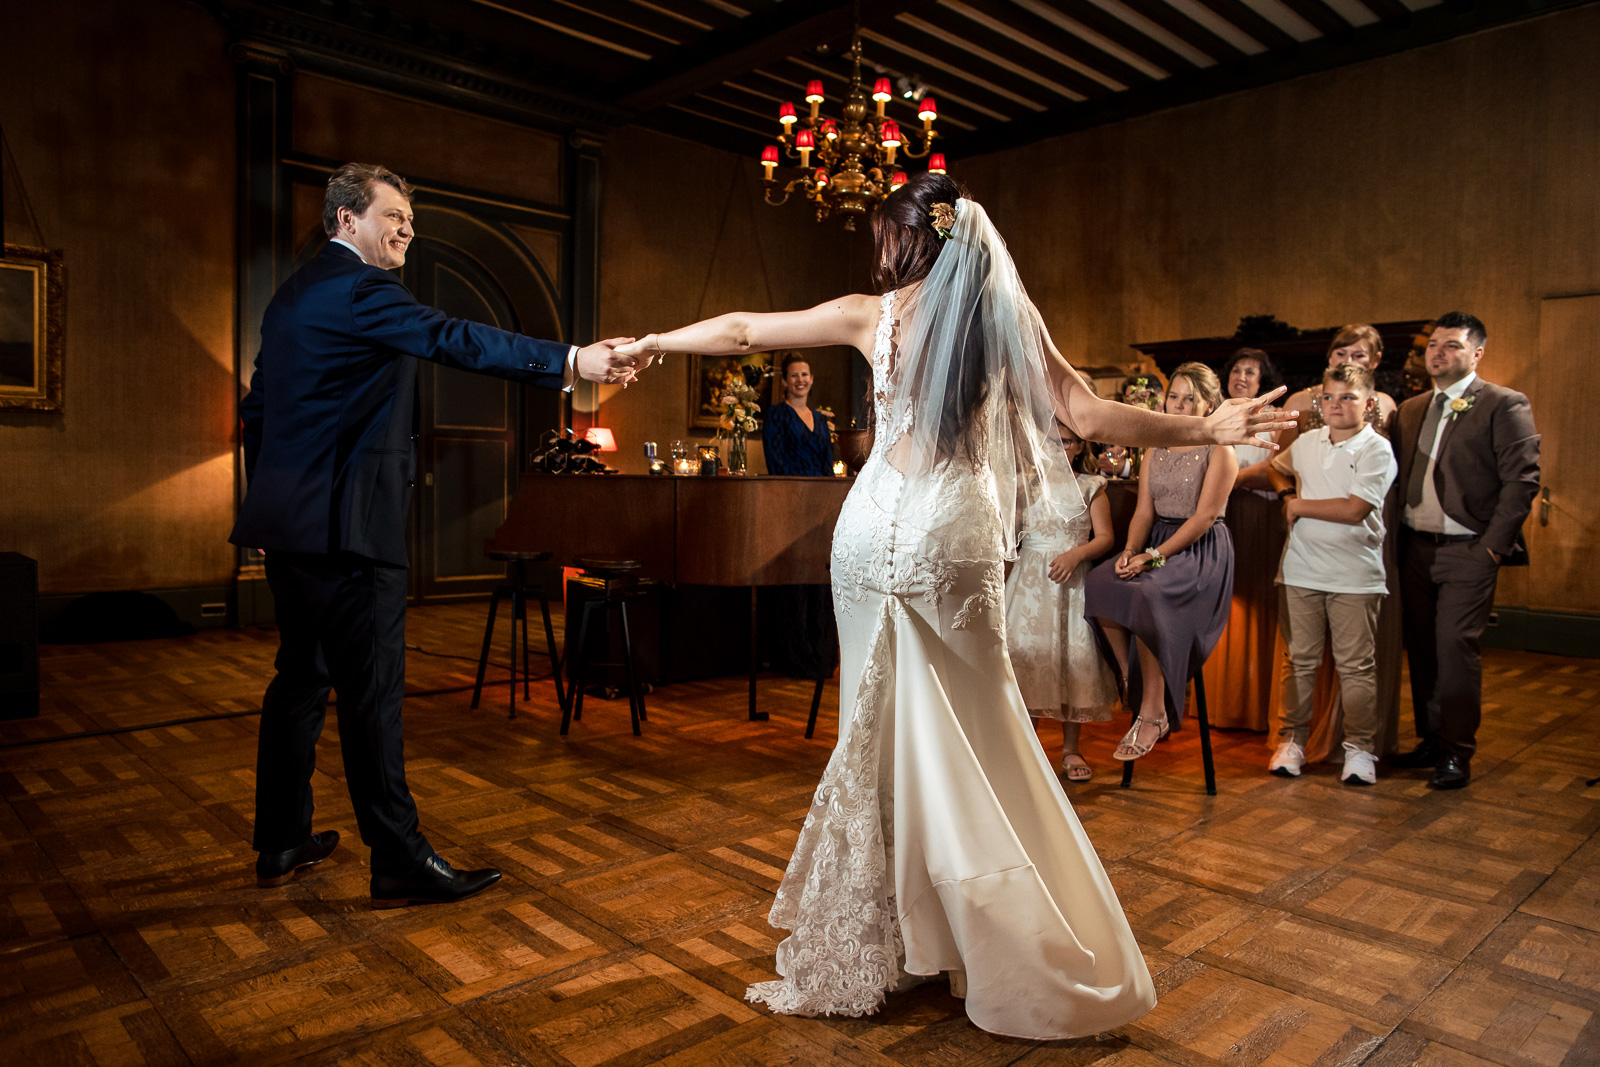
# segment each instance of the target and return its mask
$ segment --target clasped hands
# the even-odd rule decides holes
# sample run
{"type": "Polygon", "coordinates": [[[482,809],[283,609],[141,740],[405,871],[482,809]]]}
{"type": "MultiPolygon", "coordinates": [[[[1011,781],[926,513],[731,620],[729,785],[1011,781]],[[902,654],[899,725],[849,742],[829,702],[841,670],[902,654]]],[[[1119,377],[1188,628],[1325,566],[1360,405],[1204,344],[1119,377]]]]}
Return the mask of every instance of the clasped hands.
{"type": "Polygon", "coordinates": [[[578,376],[586,380],[603,384],[621,384],[625,388],[653,363],[656,358],[664,355],[657,342],[657,335],[651,334],[643,338],[614,337],[580,348],[575,357],[575,369],[578,376]]]}
{"type": "Polygon", "coordinates": [[[1145,551],[1135,552],[1130,549],[1124,549],[1117,559],[1114,566],[1114,573],[1120,578],[1127,580],[1135,577],[1147,570],[1152,559],[1151,553],[1145,551]]]}

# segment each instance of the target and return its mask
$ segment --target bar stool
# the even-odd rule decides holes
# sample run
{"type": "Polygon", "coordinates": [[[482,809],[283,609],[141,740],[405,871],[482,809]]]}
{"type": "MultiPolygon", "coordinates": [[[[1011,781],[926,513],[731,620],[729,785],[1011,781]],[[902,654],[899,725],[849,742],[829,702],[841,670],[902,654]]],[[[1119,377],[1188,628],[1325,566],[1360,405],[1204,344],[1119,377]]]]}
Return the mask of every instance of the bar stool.
{"type": "MultiPolygon", "coordinates": [[[[1199,726],[1206,791],[1209,796],[1217,795],[1215,772],[1209,729],[1205,689],[1202,668],[1193,675],[1195,690],[1196,714],[1199,726]]],[[[1132,781],[1134,760],[1124,761],[1121,783],[1121,788],[1130,788],[1132,781]]]]}
{"type": "Polygon", "coordinates": [[[594,667],[624,667],[627,679],[632,731],[635,736],[641,735],[640,722],[648,720],[642,692],[637,680],[626,603],[640,595],[640,583],[636,573],[642,566],[639,560],[623,558],[573,557],[573,565],[581,569],[584,577],[601,580],[603,593],[599,599],[586,599],[579,606],[578,624],[575,635],[569,639],[569,647],[573,648],[573,678],[570,688],[570,699],[564,704],[560,735],[567,735],[572,719],[581,719],[586,671],[594,667]],[[610,614],[614,609],[620,620],[623,650],[623,661],[587,662],[587,640],[591,621],[598,617],[601,626],[608,634],[610,614]]]}
{"type": "Polygon", "coordinates": [[[517,667],[517,625],[520,619],[522,626],[521,646],[523,661],[524,700],[529,700],[529,653],[527,627],[527,600],[530,593],[537,596],[540,604],[552,674],[559,704],[565,714],[570,696],[564,691],[561,676],[561,660],[557,655],[546,589],[542,581],[530,582],[527,571],[528,565],[548,561],[552,552],[489,551],[489,559],[512,564],[512,578],[507,582],[497,586],[492,595],[470,708],[476,709],[479,704],[499,601],[503,596],[511,600],[511,665],[509,718],[515,718],[517,667]]]}

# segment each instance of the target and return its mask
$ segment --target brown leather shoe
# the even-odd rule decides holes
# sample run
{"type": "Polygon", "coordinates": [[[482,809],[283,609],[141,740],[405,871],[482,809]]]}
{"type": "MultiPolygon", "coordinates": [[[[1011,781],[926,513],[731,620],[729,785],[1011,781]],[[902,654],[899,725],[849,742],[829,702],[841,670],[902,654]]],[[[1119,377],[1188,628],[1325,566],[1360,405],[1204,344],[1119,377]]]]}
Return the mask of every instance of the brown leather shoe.
{"type": "Polygon", "coordinates": [[[299,871],[323,861],[335,850],[341,836],[335,831],[325,831],[320,833],[313,833],[306,842],[296,848],[277,853],[259,853],[256,865],[257,886],[267,888],[281,886],[292,880],[299,871]]]}

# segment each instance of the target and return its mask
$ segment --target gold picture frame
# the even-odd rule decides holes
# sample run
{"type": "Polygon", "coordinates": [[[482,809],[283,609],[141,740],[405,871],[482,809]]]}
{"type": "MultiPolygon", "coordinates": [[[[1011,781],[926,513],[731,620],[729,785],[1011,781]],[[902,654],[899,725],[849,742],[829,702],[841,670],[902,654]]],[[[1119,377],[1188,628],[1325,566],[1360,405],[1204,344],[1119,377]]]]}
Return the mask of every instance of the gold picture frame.
{"type": "Polygon", "coordinates": [[[64,288],[62,252],[7,243],[0,261],[0,410],[60,412],[64,409],[64,288]]]}
{"type": "Polygon", "coordinates": [[[773,352],[754,352],[731,356],[689,355],[689,429],[718,431],[721,408],[718,399],[734,374],[759,393],[762,389],[761,377],[772,364],[773,352]],[[754,384],[749,380],[755,376],[754,384]]]}

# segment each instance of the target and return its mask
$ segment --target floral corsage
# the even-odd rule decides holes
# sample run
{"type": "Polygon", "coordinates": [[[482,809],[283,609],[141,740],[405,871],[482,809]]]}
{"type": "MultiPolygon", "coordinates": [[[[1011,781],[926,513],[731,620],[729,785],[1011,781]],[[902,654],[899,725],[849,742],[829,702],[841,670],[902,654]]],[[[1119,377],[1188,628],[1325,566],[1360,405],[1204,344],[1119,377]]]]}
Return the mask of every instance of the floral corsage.
{"type": "Polygon", "coordinates": [[[1475,395],[1459,397],[1451,400],[1447,406],[1451,417],[1458,417],[1468,412],[1475,404],[1477,398],[1475,395]]]}
{"type": "Polygon", "coordinates": [[[931,204],[929,213],[930,221],[935,233],[941,240],[948,239],[951,235],[956,216],[955,208],[952,204],[944,202],[931,204]]]}

